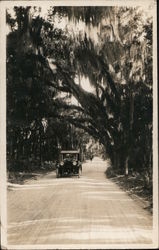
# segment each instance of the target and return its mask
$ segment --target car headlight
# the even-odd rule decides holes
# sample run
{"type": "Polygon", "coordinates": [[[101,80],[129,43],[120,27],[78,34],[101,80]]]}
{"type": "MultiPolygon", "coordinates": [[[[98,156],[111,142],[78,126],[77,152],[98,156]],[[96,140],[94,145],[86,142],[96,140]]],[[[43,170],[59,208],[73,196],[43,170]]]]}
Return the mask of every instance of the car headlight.
{"type": "Polygon", "coordinates": [[[61,162],[60,165],[63,166],[64,164],[64,162],[61,162]]]}
{"type": "Polygon", "coordinates": [[[73,161],[73,165],[75,166],[76,165],[76,161],[73,161]]]}

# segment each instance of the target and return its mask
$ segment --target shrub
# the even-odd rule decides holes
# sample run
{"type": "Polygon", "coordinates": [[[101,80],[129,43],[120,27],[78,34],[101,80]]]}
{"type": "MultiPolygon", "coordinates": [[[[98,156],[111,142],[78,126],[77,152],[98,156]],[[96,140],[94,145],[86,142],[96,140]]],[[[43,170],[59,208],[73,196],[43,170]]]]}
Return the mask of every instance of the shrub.
{"type": "Polygon", "coordinates": [[[109,178],[110,178],[116,177],[116,174],[112,166],[111,166],[107,168],[105,172],[106,176],[109,178]]]}

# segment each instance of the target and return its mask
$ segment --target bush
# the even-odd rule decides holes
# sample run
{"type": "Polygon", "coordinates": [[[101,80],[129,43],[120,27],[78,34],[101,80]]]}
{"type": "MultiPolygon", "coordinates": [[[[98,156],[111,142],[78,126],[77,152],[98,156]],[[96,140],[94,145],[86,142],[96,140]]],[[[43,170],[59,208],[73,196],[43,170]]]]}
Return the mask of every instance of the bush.
{"type": "Polygon", "coordinates": [[[111,178],[116,177],[116,174],[113,168],[114,167],[109,166],[111,167],[108,167],[106,171],[105,172],[105,173],[108,178],[111,178]]]}

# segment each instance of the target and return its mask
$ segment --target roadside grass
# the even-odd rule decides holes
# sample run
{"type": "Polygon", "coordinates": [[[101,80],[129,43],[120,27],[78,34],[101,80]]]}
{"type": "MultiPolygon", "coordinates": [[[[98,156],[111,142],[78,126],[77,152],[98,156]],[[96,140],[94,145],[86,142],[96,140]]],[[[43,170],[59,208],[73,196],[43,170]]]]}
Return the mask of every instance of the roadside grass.
{"type": "Polygon", "coordinates": [[[39,175],[48,173],[49,172],[54,171],[56,169],[55,164],[42,164],[41,166],[37,165],[25,168],[20,169],[16,171],[13,171],[13,169],[8,170],[7,173],[7,181],[11,183],[18,184],[24,184],[25,181],[31,179],[37,179],[39,175]]]}
{"type": "Polygon", "coordinates": [[[114,171],[115,170],[111,167],[109,167],[106,171],[105,173],[107,177],[117,184],[121,188],[125,191],[130,195],[135,196],[147,204],[146,207],[143,207],[152,213],[153,202],[152,197],[152,183],[148,186],[145,185],[145,181],[142,174],[138,173],[133,173],[127,176],[122,174],[122,175],[114,171]]]}

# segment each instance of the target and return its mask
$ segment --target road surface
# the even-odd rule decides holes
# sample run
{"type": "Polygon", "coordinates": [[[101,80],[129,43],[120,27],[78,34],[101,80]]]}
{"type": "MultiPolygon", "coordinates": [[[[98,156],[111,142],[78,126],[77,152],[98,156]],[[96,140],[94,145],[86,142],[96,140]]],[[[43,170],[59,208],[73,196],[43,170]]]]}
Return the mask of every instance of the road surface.
{"type": "Polygon", "coordinates": [[[104,173],[106,168],[106,163],[98,158],[94,158],[93,162],[88,162],[83,165],[83,173],[81,178],[74,177],[70,178],[62,178],[56,179],[54,172],[41,176],[36,180],[29,180],[23,185],[9,185],[8,190],[8,245],[32,245],[41,244],[57,246],[68,246],[73,244],[80,246],[98,244],[147,244],[152,243],[152,216],[146,211],[126,193],[120,189],[117,185],[106,178],[104,173]]]}

